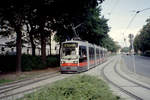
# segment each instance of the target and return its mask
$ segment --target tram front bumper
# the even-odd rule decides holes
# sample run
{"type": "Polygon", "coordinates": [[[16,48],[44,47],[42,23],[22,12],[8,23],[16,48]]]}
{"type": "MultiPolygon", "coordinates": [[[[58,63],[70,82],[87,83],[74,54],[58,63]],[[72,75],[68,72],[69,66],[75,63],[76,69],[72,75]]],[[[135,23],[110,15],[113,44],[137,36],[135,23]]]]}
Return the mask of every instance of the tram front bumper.
{"type": "Polygon", "coordinates": [[[64,72],[78,72],[78,66],[73,66],[75,67],[69,66],[63,66],[62,68],[61,66],[61,71],[64,72]]]}

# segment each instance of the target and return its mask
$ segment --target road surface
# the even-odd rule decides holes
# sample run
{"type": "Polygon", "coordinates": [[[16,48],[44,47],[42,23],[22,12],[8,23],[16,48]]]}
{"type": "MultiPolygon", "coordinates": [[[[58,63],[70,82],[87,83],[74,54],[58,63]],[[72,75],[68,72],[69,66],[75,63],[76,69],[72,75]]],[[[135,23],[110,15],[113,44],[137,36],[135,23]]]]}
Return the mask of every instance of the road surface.
{"type": "Polygon", "coordinates": [[[150,57],[139,56],[135,55],[133,58],[133,55],[122,55],[123,58],[125,62],[126,66],[130,71],[135,72],[137,72],[135,73],[143,76],[144,76],[148,78],[150,78],[150,57]],[[133,62],[135,62],[135,69],[134,71],[134,66],[133,62]],[[135,57],[135,61],[133,61],[134,59],[135,57]]]}

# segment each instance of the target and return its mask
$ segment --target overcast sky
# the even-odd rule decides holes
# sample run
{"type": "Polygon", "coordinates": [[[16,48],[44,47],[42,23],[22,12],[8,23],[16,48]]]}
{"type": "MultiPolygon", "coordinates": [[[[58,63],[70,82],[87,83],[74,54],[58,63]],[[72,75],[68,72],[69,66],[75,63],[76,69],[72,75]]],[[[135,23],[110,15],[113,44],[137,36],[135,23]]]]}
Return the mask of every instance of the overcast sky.
{"type": "Polygon", "coordinates": [[[130,45],[129,44],[128,39],[128,35],[131,33],[135,35],[139,33],[140,30],[145,23],[146,19],[150,17],[150,6],[150,0],[105,0],[102,5],[102,16],[103,14],[106,19],[109,19],[108,24],[111,29],[109,33],[109,34],[115,41],[119,42],[119,43],[122,47],[130,45]],[[136,12],[134,11],[138,11],[143,10],[143,9],[148,9],[146,10],[142,11],[136,15],[136,16],[130,25],[129,24],[130,20],[132,19],[136,12]],[[125,44],[124,40],[124,37],[127,39],[125,44]],[[130,26],[127,28],[128,24],[130,26]],[[123,34],[124,32],[124,35],[123,34]]]}

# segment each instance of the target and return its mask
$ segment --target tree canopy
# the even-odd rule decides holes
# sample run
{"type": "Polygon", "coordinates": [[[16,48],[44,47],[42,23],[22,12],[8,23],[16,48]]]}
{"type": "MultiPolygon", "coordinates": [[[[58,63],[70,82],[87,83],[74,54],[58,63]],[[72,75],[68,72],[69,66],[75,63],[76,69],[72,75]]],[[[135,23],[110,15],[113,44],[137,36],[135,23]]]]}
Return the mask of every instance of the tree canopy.
{"type": "Polygon", "coordinates": [[[149,31],[150,27],[150,19],[149,17],[146,21],[146,25],[144,25],[140,32],[141,33],[137,35],[134,40],[134,47],[136,52],[141,51],[143,53],[149,52],[150,50],[150,29],[149,31]]]}

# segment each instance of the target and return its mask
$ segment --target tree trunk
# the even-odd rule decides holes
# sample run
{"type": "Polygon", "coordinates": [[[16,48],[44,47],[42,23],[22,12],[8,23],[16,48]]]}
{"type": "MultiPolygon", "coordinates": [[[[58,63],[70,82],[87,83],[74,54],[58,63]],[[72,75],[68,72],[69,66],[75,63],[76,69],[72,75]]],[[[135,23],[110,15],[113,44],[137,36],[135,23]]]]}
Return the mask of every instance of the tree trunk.
{"type": "Polygon", "coordinates": [[[46,63],[46,40],[44,35],[44,31],[42,34],[41,32],[41,49],[42,61],[45,66],[46,63]]]}
{"type": "Polygon", "coordinates": [[[33,28],[32,24],[30,25],[31,29],[30,31],[29,28],[28,23],[26,24],[27,28],[27,32],[28,31],[31,44],[32,50],[32,56],[35,56],[35,52],[36,46],[34,42],[33,35],[33,28]]]}
{"type": "Polygon", "coordinates": [[[62,42],[60,40],[59,45],[60,45],[59,50],[59,57],[61,57],[60,52],[61,54],[61,46],[62,42]]]}
{"type": "Polygon", "coordinates": [[[35,56],[35,52],[36,46],[34,43],[33,38],[33,36],[32,32],[31,34],[32,30],[29,34],[31,44],[32,50],[32,56],[35,56]]]}
{"type": "Polygon", "coordinates": [[[51,54],[51,34],[50,37],[50,41],[49,39],[50,43],[49,41],[50,51],[50,56],[51,54]]]}
{"type": "Polygon", "coordinates": [[[21,33],[20,28],[21,27],[17,26],[15,28],[17,34],[16,43],[16,50],[17,54],[16,65],[16,72],[21,72],[21,54],[22,46],[21,48],[22,44],[22,40],[21,42],[22,35],[22,31],[21,33]]]}
{"type": "Polygon", "coordinates": [[[46,40],[44,28],[45,24],[45,20],[44,19],[46,18],[42,17],[40,17],[42,18],[40,24],[39,30],[41,38],[41,50],[42,62],[45,67],[46,64],[46,40]]]}

